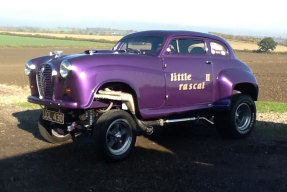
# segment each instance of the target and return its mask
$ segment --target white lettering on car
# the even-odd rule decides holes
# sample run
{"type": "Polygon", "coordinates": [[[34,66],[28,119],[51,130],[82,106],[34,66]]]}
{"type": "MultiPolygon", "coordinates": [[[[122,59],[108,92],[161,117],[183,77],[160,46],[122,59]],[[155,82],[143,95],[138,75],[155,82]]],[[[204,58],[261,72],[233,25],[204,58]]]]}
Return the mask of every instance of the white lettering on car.
{"type": "MultiPolygon", "coordinates": [[[[205,89],[205,82],[210,82],[211,80],[211,74],[205,74],[205,81],[201,82],[187,83],[180,83],[178,86],[178,90],[182,91],[191,90],[201,90],[205,89]]],[[[175,72],[170,74],[170,81],[173,82],[181,82],[192,81],[192,74],[188,73],[175,73],[175,72]]]]}

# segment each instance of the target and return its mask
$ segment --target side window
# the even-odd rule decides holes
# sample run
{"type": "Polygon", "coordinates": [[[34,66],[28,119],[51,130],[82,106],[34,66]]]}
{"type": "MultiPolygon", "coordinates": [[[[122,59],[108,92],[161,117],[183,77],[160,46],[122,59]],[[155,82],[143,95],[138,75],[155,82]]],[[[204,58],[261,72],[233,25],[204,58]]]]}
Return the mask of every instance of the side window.
{"type": "Polygon", "coordinates": [[[171,51],[171,53],[176,54],[184,54],[197,55],[201,55],[206,54],[206,48],[205,43],[203,40],[195,39],[175,39],[170,42],[169,47],[171,51]]]}
{"type": "Polygon", "coordinates": [[[224,56],[228,55],[228,52],[225,46],[223,46],[223,45],[216,42],[210,42],[211,52],[211,54],[216,55],[220,55],[224,56]]]}

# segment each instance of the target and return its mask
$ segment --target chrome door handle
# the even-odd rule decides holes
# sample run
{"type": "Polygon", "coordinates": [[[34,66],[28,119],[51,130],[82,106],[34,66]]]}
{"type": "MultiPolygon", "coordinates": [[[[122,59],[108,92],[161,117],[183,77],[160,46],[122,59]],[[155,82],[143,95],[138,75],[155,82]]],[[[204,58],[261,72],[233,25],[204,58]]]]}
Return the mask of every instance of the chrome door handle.
{"type": "Polygon", "coordinates": [[[204,63],[208,64],[212,64],[212,61],[208,61],[208,60],[204,63]]]}

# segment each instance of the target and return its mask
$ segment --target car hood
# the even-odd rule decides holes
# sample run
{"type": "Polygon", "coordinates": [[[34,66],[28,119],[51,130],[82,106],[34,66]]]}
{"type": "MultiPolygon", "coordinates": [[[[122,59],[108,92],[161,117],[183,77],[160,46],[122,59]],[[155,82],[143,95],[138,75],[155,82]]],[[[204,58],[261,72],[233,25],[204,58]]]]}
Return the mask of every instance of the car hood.
{"type": "Polygon", "coordinates": [[[147,55],[132,53],[120,53],[109,50],[102,50],[100,51],[93,52],[85,51],[84,53],[68,55],[56,56],[45,56],[36,58],[31,60],[36,66],[38,66],[44,63],[49,63],[53,64],[56,69],[59,69],[61,62],[65,60],[69,60],[73,66],[85,67],[84,66],[90,67],[106,65],[127,65],[134,64],[138,61],[147,59],[148,60],[152,58],[158,58],[155,56],[147,55]]]}

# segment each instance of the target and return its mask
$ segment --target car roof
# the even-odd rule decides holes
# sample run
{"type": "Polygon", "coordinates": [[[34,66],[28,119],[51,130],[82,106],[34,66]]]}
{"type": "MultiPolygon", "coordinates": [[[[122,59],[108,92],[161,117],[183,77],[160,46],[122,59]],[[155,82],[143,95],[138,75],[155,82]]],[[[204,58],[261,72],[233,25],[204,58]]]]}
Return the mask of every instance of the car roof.
{"type": "Polygon", "coordinates": [[[137,32],[130,34],[124,37],[124,38],[128,38],[136,36],[162,36],[168,38],[166,37],[175,36],[199,36],[216,39],[220,40],[224,40],[223,39],[217,36],[210,34],[198,32],[190,31],[166,30],[148,30],[150,31],[145,31],[137,32]]]}

